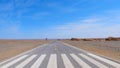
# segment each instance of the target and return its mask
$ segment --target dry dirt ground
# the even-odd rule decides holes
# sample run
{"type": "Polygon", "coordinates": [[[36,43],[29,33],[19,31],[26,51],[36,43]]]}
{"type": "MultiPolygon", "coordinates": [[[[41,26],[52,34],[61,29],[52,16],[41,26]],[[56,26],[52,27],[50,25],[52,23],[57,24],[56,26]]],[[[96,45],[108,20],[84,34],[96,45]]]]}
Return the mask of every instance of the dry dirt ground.
{"type": "Polygon", "coordinates": [[[2,61],[9,58],[19,54],[26,51],[41,45],[47,43],[51,41],[41,40],[0,40],[0,61],[2,61]]]}
{"type": "MultiPolygon", "coordinates": [[[[120,41],[76,41],[66,40],[62,40],[62,42],[64,42],[70,44],[79,48],[81,48],[90,52],[100,55],[108,57],[114,60],[116,60],[120,62],[120,41]]],[[[43,44],[51,42],[51,40],[45,41],[47,40],[0,40],[0,61],[3,61],[4,60],[12,57],[26,51],[41,45],[42,44],[43,44]]]]}
{"type": "Polygon", "coordinates": [[[120,41],[75,41],[67,40],[63,40],[61,41],[69,44],[70,44],[79,48],[81,48],[90,52],[103,56],[114,60],[120,62],[120,41]]]}

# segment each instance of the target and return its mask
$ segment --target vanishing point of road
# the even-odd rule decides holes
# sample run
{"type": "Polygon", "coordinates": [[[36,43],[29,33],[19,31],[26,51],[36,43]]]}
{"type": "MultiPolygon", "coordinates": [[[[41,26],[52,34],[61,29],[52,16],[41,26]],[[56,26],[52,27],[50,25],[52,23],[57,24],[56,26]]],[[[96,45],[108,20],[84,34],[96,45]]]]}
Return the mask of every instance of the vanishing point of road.
{"type": "Polygon", "coordinates": [[[0,68],[120,68],[120,64],[116,62],[103,57],[101,57],[97,55],[93,54],[83,50],[67,44],[65,43],[55,41],[47,44],[45,44],[43,45],[26,52],[12,58],[7,60],[0,63],[0,68]]]}

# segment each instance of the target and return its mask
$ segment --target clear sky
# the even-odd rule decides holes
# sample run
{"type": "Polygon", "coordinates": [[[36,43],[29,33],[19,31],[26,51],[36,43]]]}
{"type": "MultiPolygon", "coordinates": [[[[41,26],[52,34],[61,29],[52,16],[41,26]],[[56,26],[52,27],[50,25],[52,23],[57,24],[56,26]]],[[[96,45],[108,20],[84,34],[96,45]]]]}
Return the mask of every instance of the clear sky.
{"type": "Polygon", "coordinates": [[[120,0],[0,0],[0,39],[33,39],[50,38],[66,38],[77,37],[81,38],[100,37],[107,37],[109,36],[120,37],[120,0]]]}

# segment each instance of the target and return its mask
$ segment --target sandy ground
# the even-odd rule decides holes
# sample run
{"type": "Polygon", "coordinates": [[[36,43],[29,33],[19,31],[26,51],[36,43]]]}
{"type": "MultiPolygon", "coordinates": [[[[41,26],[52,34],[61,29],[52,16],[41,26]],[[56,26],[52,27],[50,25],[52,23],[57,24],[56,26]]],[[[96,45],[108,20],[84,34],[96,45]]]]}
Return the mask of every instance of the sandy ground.
{"type": "Polygon", "coordinates": [[[120,41],[76,41],[66,40],[61,41],[69,44],[70,44],[79,48],[81,48],[88,51],[99,55],[104,56],[116,61],[120,62],[120,41]]]}
{"type": "Polygon", "coordinates": [[[49,42],[51,41],[41,40],[0,40],[0,61],[2,61],[6,59],[10,58],[21,53],[29,50],[36,47],[42,45],[40,44],[44,44],[49,42]]]}
{"type": "MultiPolygon", "coordinates": [[[[77,47],[80,48],[81,48],[90,52],[100,55],[108,57],[114,60],[116,60],[120,62],[120,41],[75,41],[67,40],[63,40],[61,41],[77,47]]],[[[6,59],[10,58],[21,53],[29,50],[36,47],[42,45],[40,44],[44,44],[52,41],[48,40],[49,41],[41,40],[0,40],[0,61],[2,61],[6,59]]]]}

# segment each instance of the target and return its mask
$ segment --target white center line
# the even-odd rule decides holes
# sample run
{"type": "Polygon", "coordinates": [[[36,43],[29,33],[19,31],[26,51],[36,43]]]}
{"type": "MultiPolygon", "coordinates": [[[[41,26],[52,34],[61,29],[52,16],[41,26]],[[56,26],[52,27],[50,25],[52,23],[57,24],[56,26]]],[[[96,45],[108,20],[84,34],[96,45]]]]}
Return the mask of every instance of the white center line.
{"type": "Polygon", "coordinates": [[[21,57],[12,61],[7,64],[6,64],[1,67],[0,68],[7,68],[12,65],[14,64],[27,57],[29,55],[25,55],[21,57]]]}
{"type": "Polygon", "coordinates": [[[57,68],[57,58],[56,54],[51,54],[47,67],[48,68],[57,68]]]}
{"type": "Polygon", "coordinates": [[[94,64],[100,68],[108,68],[108,67],[95,60],[83,54],[78,54],[81,56],[94,64]]]}
{"type": "Polygon", "coordinates": [[[47,55],[41,55],[38,59],[31,67],[32,68],[39,68],[39,67],[46,56],[47,55]]]}
{"type": "Polygon", "coordinates": [[[100,60],[101,60],[111,65],[117,67],[115,68],[120,68],[120,64],[117,63],[112,61],[98,56],[90,53],[88,53],[88,55],[100,60]]]}
{"type": "Polygon", "coordinates": [[[63,61],[65,65],[65,68],[74,68],[74,67],[68,58],[65,54],[61,54],[63,61]]]}
{"type": "Polygon", "coordinates": [[[27,64],[34,59],[37,55],[33,55],[27,59],[17,66],[14,68],[22,68],[27,64]]]}
{"type": "Polygon", "coordinates": [[[73,58],[73,59],[79,63],[82,67],[83,68],[92,68],[87,64],[74,54],[70,54],[73,58]]]}

